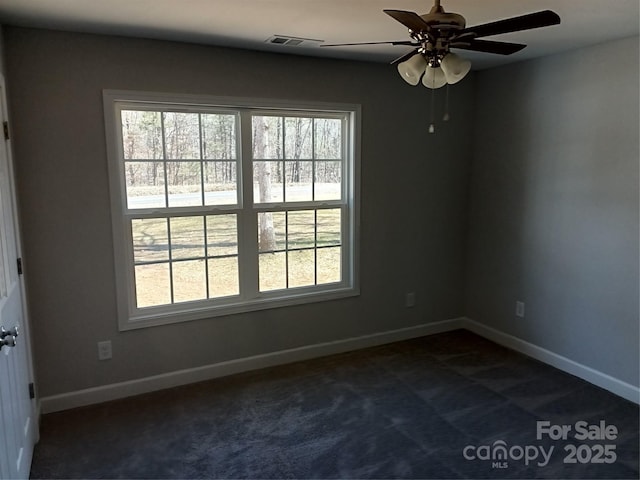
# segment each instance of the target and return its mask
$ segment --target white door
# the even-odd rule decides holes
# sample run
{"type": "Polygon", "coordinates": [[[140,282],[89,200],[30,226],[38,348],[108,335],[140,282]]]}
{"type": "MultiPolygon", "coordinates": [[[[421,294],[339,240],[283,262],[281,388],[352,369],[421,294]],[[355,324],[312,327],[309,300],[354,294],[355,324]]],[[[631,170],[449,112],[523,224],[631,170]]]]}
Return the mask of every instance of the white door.
{"type": "MultiPolygon", "coordinates": [[[[19,249],[17,235],[12,167],[10,161],[10,142],[5,140],[4,132],[0,129],[0,328],[0,406],[0,479],[28,479],[35,438],[34,402],[30,399],[31,368],[30,355],[22,283],[18,270],[19,249]]],[[[6,118],[6,101],[4,80],[0,75],[0,127],[4,125],[6,118]]]]}

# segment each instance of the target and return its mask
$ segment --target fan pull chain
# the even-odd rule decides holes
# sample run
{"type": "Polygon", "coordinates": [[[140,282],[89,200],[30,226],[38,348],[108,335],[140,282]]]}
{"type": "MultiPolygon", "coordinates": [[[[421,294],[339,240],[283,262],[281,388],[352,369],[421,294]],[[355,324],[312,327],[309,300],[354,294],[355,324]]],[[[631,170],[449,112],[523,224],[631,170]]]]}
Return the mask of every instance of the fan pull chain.
{"type": "Polygon", "coordinates": [[[435,95],[435,89],[431,89],[431,96],[430,117],[430,124],[428,130],[429,133],[431,134],[435,133],[434,113],[435,95]]]}
{"type": "Polygon", "coordinates": [[[444,111],[443,120],[445,122],[449,121],[450,117],[449,112],[449,84],[446,85],[445,107],[444,111]]]}

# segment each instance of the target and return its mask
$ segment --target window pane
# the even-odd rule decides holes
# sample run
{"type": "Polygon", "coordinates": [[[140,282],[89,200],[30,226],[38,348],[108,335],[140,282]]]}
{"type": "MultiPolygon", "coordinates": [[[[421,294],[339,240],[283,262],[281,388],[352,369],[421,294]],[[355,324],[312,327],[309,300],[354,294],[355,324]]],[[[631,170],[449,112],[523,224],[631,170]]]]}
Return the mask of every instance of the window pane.
{"type": "Polygon", "coordinates": [[[173,276],[174,300],[175,303],[188,301],[206,299],[206,285],[205,260],[194,261],[175,262],[172,264],[173,276]]]}
{"type": "Polygon", "coordinates": [[[125,162],[125,171],[127,198],[127,208],[131,209],[148,208],[164,208],[166,203],[164,183],[165,179],[164,172],[164,164],[161,162],[125,162]]]}
{"type": "Polygon", "coordinates": [[[200,159],[200,139],[199,114],[193,113],[164,112],[164,122],[166,159],[200,159]]]}
{"type": "Polygon", "coordinates": [[[285,199],[287,202],[300,201],[308,201],[312,200],[312,162],[306,161],[285,161],[286,182],[285,199]]]}
{"type": "Polygon", "coordinates": [[[233,255],[238,253],[237,232],[237,226],[236,215],[231,214],[227,215],[206,216],[207,228],[207,240],[208,256],[212,256],[233,255]]]}
{"type": "Polygon", "coordinates": [[[283,202],[283,167],[282,162],[266,162],[258,161],[253,163],[254,187],[254,203],[258,203],[283,202]]]}
{"type": "Polygon", "coordinates": [[[285,158],[290,159],[313,159],[312,140],[312,118],[289,117],[285,119],[285,158]]]}
{"type": "Polygon", "coordinates": [[[236,162],[204,162],[205,205],[234,205],[238,204],[237,191],[236,162]]]}
{"type": "Polygon", "coordinates": [[[279,250],[284,250],[286,247],[285,212],[266,212],[258,214],[258,248],[260,252],[269,252],[279,250]]]}
{"type": "Polygon", "coordinates": [[[267,253],[259,255],[259,287],[261,292],[286,288],[286,252],[281,252],[279,253],[267,253]]]}
{"type": "Polygon", "coordinates": [[[253,158],[257,160],[266,159],[279,159],[283,158],[283,132],[282,117],[262,116],[252,116],[253,138],[253,158]]]}
{"type": "Polygon", "coordinates": [[[140,265],[135,267],[136,305],[140,308],[170,304],[171,302],[169,267],[168,263],[160,263],[162,264],[140,265]]]}
{"type": "Polygon", "coordinates": [[[342,186],[341,182],[342,166],[342,162],[336,161],[319,161],[315,163],[315,177],[314,192],[315,200],[340,200],[342,196],[342,186]]]}
{"type": "Polygon", "coordinates": [[[341,245],[341,209],[322,209],[317,211],[317,242],[318,246],[337,245],[341,245]]]}
{"type": "Polygon", "coordinates": [[[204,257],[205,252],[204,247],[205,242],[204,237],[204,217],[200,216],[171,218],[170,223],[171,241],[172,259],[180,259],[204,257]]]}
{"type": "Polygon", "coordinates": [[[137,263],[155,261],[169,260],[168,234],[167,225],[167,219],[135,219],[131,221],[134,255],[134,262],[137,263]]]}
{"type": "Polygon", "coordinates": [[[166,162],[169,199],[169,207],[190,206],[198,206],[202,205],[201,162],[166,162]]]}
{"type": "Polygon", "coordinates": [[[317,250],[317,283],[321,284],[337,282],[341,282],[341,247],[332,247],[328,248],[322,248],[317,250]]]}
{"type": "Polygon", "coordinates": [[[339,119],[315,119],[315,130],[314,134],[315,148],[315,159],[342,159],[342,121],[339,119]]]}
{"type": "Polygon", "coordinates": [[[314,211],[297,211],[288,213],[288,241],[287,245],[288,249],[303,248],[311,248],[315,247],[315,218],[314,211]]]}
{"type": "Polygon", "coordinates": [[[203,141],[203,158],[208,159],[224,160],[236,158],[236,116],[225,114],[201,114],[203,141]]]}
{"type": "Polygon", "coordinates": [[[123,153],[125,159],[163,159],[162,135],[161,130],[160,112],[138,111],[133,111],[123,110],[121,114],[123,142],[123,153]]]}
{"type": "Polygon", "coordinates": [[[304,250],[300,251],[294,251],[288,252],[288,269],[289,287],[295,287],[306,286],[315,284],[315,265],[314,250],[304,250]]]}
{"type": "Polygon", "coordinates": [[[209,288],[209,297],[212,298],[239,294],[238,261],[238,257],[230,257],[226,258],[208,259],[209,288]]]}

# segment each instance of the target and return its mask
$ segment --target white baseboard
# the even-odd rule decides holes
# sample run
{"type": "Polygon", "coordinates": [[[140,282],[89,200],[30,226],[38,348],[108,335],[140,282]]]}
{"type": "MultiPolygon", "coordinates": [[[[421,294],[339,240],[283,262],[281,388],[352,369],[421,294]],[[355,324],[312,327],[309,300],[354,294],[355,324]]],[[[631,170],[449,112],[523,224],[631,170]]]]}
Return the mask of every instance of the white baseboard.
{"type": "Polygon", "coordinates": [[[243,372],[315,358],[400,341],[462,328],[464,319],[458,318],[357,337],[295,348],[188,369],[168,373],[164,374],[46,397],[40,398],[40,407],[43,414],[104,402],[159,390],[217,378],[243,372]]]}
{"type": "Polygon", "coordinates": [[[244,358],[123,382],[40,398],[40,410],[44,414],[94,404],[221,377],[252,370],[320,357],[449,331],[464,328],[492,341],[522,353],[587,381],[635,403],[640,403],[640,388],[624,382],[611,376],[513,336],[499,331],[468,318],[458,318],[438,322],[423,324],[406,328],[290,349],[244,358]]]}
{"type": "Polygon", "coordinates": [[[511,335],[502,332],[465,317],[462,322],[462,327],[494,342],[522,353],[573,375],[635,403],[640,405],[640,388],[630,384],[604,373],[538,346],[511,335]]]}

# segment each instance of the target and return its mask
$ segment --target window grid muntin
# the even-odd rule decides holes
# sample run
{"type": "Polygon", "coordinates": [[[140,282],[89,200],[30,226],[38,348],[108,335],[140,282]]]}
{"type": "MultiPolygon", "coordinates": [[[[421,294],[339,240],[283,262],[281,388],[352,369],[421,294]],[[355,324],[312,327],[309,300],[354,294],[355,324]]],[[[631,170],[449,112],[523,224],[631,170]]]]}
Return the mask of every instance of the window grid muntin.
{"type": "Polygon", "coordinates": [[[311,179],[312,193],[312,200],[316,201],[315,189],[316,191],[316,177],[315,173],[316,169],[316,152],[315,131],[315,127],[316,123],[315,119],[312,119],[311,129],[312,141],[311,140],[312,158],[313,160],[311,165],[312,167],[311,179]]]}
{"type": "MultiPolygon", "coordinates": [[[[209,260],[208,249],[209,241],[208,237],[209,231],[207,223],[208,216],[204,215],[203,218],[203,238],[205,274],[205,282],[206,292],[205,294],[207,299],[210,298],[210,285],[209,264],[209,260]]],[[[203,205],[204,203],[204,185],[203,187],[203,205]]],[[[236,233],[237,231],[237,217],[236,219],[236,233]]],[[[201,153],[202,156],[202,150],[201,153]]]]}
{"type": "MultiPolygon", "coordinates": [[[[201,199],[201,204],[206,205],[205,199],[204,168],[204,164],[205,160],[204,155],[204,133],[202,119],[202,114],[198,114],[199,147],[200,167],[200,177],[201,199]]],[[[206,230],[206,218],[204,224],[205,232],[206,230]]],[[[208,297],[208,286],[207,288],[207,299],[208,297]]],[[[237,201],[237,192],[236,194],[236,203],[237,201]]],[[[206,245],[205,247],[205,254],[206,252],[206,245]]]]}
{"type": "MultiPolygon", "coordinates": [[[[170,207],[169,200],[168,181],[167,162],[166,139],[166,135],[165,120],[164,112],[160,112],[161,130],[162,152],[162,156],[163,172],[164,180],[163,184],[164,190],[164,197],[163,201],[165,209],[170,207]]],[[[170,270],[170,278],[172,278],[172,274],[170,270]]],[[[173,296],[171,299],[173,304],[173,296]]]]}
{"type": "Polygon", "coordinates": [[[172,245],[171,224],[171,219],[170,217],[166,219],[167,227],[167,240],[169,260],[168,261],[169,272],[169,276],[170,298],[171,304],[175,304],[174,284],[173,277],[174,279],[173,264],[173,249],[172,245]]]}

